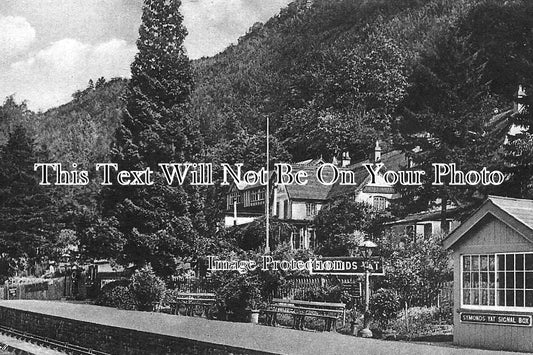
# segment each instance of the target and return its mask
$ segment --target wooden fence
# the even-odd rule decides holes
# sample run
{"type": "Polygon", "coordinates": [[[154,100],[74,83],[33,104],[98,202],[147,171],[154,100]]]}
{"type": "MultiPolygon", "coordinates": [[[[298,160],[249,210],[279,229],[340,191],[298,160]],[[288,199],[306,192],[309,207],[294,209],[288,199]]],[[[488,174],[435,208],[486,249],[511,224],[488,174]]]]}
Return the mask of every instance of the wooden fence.
{"type": "MultiPolygon", "coordinates": [[[[279,288],[271,293],[270,298],[285,298],[290,299],[313,300],[325,295],[323,291],[325,290],[332,291],[335,287],[337,292],[333,292],[332,297],[340,296],[341,291],[345,302],[348,295],[348,301],[361,302],[364,298],[364,282],[362,277],[358,276],[339,276],[309,275],[307,276],[300,276],[289,279],[284,286],[279,288]]],[[[218,291],[209,278],[196,278],[178,277],[173,279],[173,287],[181,292],[204,293],[204,292],[215,293],[218,291]]],[[[424,306],[449,307],[453,302],[453,282],[445,282],[441,287],[439,291],[418,298],[417,304],[412,306],[424,306]]],[[[326,301],[337,301],[339,300],[329,299],[326,301]]]]}
{"type": "Polygon", "coordinates": [[[70,275],[61,277],[49,279],[44,279],[26,280],[14,283],[7,283],[0,287],[0,299],[21,299],[44,300],[60,300],[66,298],[84,298],[86,294],[85,285],[85,279],[82,278],[75,280],[70,275]]]}
{"type": "MultiPolygon", "coordinates": [[[[281,287],[273,291],[269,298],[282,298],[308,300],[319,295],[324,289],[331,288],[338,286],[340,291],[344,290],[355,297],[361,297],[363,286],[359,277],[350,276],[338,277],[330,277],[322,275],[309,275],[296,277],[288,280],[284,287],[281,287]]],[[[172,280],[172,288],[182,292],[200,293],[209,292],[216,293],[216,289],[212,281],[208,278],[198,278],[176,277],[172,280]]]]}
{"type": "Polygon", "coordinates": [[[213,283],[209,278],[183,277],[173,277],[171,288],[180,291],[178,292],[197,293],[215,293],[216,289],[213,283]]]}

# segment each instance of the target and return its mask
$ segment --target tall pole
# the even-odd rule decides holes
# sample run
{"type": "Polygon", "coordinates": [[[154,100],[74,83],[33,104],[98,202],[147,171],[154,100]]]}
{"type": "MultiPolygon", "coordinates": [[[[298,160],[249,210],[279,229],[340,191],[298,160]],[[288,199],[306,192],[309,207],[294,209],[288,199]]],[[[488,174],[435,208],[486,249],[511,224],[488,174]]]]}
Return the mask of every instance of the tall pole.
{"type": "Polygon", "coordinates": [[[372,331],[369,329],[370,317],[370,311],[369,307],[370,297],[370,273],[371,271],[369,262],[371,257],[373,244],[367,243],[365,241],[364,250],[365,272],[365,308],[363,329],[359,330],[359,336],[367,338],[371,338],[373,335],[372,331]]]}
{"type": "Polygon", "coordinates": [[[365,269],[365,313],[368,313],[369,311],[369,304],[370,299],[369,282],[370,272],[367,266],[365,269]]]}
{"type": "Polygon", "coordinates": [[[266,215],[266,240],[265,253],[270,253],[270,245],[269,238],[270,240],[269,223],[269,215],[270,211],[269,204],[269,118],[267,115],[266,120],[266,176],[266,191],[265,195],[266,215]]]}
{"type": "Polygon", "coordinates": [[[234,216],[233,225],[236,226],[237,224],[237,198],[235,197],[233,201],[233,212],[234,216]]]}

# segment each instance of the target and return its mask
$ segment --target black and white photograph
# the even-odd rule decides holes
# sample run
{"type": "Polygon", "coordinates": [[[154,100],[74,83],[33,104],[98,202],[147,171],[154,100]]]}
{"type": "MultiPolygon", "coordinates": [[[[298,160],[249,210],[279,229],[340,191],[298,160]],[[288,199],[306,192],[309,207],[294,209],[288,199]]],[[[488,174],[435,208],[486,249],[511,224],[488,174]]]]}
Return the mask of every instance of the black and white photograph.
{"type": "Polygon", "coordinates": [[[303,354],[533,354],[533,1],[517,0],[1,0],[0,5],[0,355],[303,354]]]}

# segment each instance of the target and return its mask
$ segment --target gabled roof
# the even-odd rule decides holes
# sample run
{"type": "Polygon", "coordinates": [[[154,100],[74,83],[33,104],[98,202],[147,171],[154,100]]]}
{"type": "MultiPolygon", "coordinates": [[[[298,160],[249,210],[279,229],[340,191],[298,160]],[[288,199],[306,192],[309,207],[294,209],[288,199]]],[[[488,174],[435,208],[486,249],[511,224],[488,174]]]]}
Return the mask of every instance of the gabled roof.
{"type": "Polygon", "coordinates": [[[314,159],[310,159],[294,163],[294,165],[298,165],[315,166],[319,166],[325,163],[324,159],[321,156],[320,158],[314,159]]]}
{"type": "Polygon", "coordinates": [[[357,193],[359,191],[364,187],[364,181],[370,181],[370,176],[367,170],[362,166],[353,169],[354,183],[353,185],[342,185],[338,182],[331,186],[328,194],[326,199],[334,199],[338,197],[357,193]]]}
{"type": "MultiPolygon", "coordinates": [[[[338,167],[339,170],[350,170],[354,172],[354,179],[353,184],[347,185],[342,185],[338,182],[332,185],[321,184],[316,177],[317,167],[325,163],[323,159],[311,159],[292,164],[294,170],[303,170],[307,172],[308,183],[304,185],[293,184],[285,186],[290,199],[323,201],[344,195],[356,193],[362,189],[370,179],[370,175],[363,165],[371,162],[367,159],[345,167],[338,167]]],[[[399,170],[405,162],[405,154],[400,151],[396,150],[387,153],[383,153],[381,161],[384,165],[381,171],[390,170],[399,170]]],[[[237,186],[233,184],[234,187],[241,191],[258,188],[262,186],[258,183],[253,185],[249,185],[237,186]]],[[[322,174],[325,181],[331,181],[333,177],[333,173],[332,169],[325,169],[322,174]]],[[[270,182],[273,178],[273,171],[270,171],[270,182]]],[[[385,193],[392,193],[392,191],[382,192],[385,193]]]]}
{"type": "MultiPolygon", "coordinates": [[[[311,167],[307,166],[305,167],[298,167],[297,171],[298,170],[303,170],[307,172],[308,183],[305,185],[292,184],[290,185],[284,185],[290,198],[293,199],[318,200],[326,200],[328,196],[331,186],[322,184],[317,180],[316,175],[317,167],[311,167]]],[[[330,169],[325,169],[322,175],[326,181],[333,179],[333,171],[330,169]]]]}
{"type": "MultiPolygon", "coordinates": [[[[234,182],[232,182],[230,186],[230,191],[234,186],[237,190],[242,191],[243,191],[261,187],[266,185],[263,185],[259,182],[258,182],[254,184],[248,184],[242,183],[244,184],[240,185],[234,182]]],[[[274,172],[272,170],[268,172],[269,176],[269,180],[271,183],[274,176],[274,172]]]]}
{"type": "MultiPolygon", "coordinates": [[[[327,198],[332,199],[350,194],[356,193],[363,188],[366,182],[370,181],[370,176],[363,164],[367,164],[371,163],[369,159],[361,161],[347,167],[345,168],[354,171],[355,181],[355,185],[342,185],[338,182],[332,186],[327,198]]],[[[381,161],[385,166],[379,171],[384,172],[390,170],[397,171],[404,167],[406,160],[406,154],[398,150],[395,150],[382,154],[381,161]]]]}
{"type": "Polygon", "coordinates": [[[446,249],[451,248],[455,244],[487,215],[492,215],[506,224],[528,240],[533,243],[533,200],[512,198],[496,196],[489,196],[485,202],[444,240],[443,244],[446,249]]]}

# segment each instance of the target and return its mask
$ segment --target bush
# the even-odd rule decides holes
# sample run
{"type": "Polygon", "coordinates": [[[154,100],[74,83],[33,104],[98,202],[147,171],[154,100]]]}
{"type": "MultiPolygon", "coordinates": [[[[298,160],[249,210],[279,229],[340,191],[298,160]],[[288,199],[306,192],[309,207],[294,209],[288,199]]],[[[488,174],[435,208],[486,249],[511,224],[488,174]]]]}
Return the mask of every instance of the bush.
{"type": "Polygon", "coordinates": [[[219,317],[223,317],[228,316],[231,320],[240,321],[246,321],[250,310],[257,309],[261,306],[260,284],[257,273],[249,273],[241,274],[233,272],[225,275],[225,280],[217,292],[217,304],[219,317]]]}
{"type": "Polygon", "coordinates": [[[453,302],[449,302],[442,305],[438,308],[438,312],[437,316],[441,323],[452,325],[453,323],[453,315],[454,310],[453,306],[453,302]]]}
{"type": "Polygon", "coordinates": [[[435,307],[413,307],[408,309],[406,314],[405,310],[401,312],[399,317],[395,321],[391,323],[391,329],[395,334],[401,338],[411,339],[423,336],[431,332],[433,324],[438,316],[439,309],[435,307]]]}
{"type": "Polygon", "coordinates": [[[123,309],[132,310],[136,308],[135,301],[130,291],[129,284],[130,282],[127,278],[122,280],[114,281],[102,287],[101,291],[97,298],[95,302],[98,305],[118,308],[123,309]]]}
{"type": "Polygon", "coordinates": [[[389,289],[385,289],[381,288],[375,292],[372,296],[370,300],[369,309],[373,319],[380,325],[381,329],[385,328],[391,320],[395,319],[400,308],[399,297],[395,291],[389,289]]]}
{"type": "Polygon", "coordinates": [[[157,276],[155,274],[150,265],[136,271],[131,278],[130,291],[135,301],[138,310],[149,311],[153,310],[154,303],[158,303],[162,300],[165,290],[165,285],[163,280],[157,276]]]}

